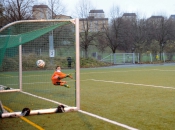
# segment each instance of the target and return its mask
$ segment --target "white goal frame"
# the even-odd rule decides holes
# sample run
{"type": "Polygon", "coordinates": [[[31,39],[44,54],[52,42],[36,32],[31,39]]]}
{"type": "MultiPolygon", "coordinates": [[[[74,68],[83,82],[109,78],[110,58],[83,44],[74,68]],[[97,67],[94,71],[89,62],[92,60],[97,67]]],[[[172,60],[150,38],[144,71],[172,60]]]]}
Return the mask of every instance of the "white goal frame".
{"type": "MultiPolygon", "coordinates": [[[[76,68],[75,66],[76,71],[75,75],[76,81],[76,103],[75,107],[65,107],[65,111],[64,112],[76,111],[80,110],[80,58],[79,54],[80,50],[79,35],[79,19],[77,18],[75,19],[61,19],[43,20],[26,20],[16,21],[7,25],[0,29],[0,32],[9,27],[13,25],[21,23],[38,22],[64,22],[69,21],[75,24],[75,40],[76,46],[75,44],[76,52],[75,60],[76,64],[76,68]]],[[[19,45],[19,89],[1,90],[0,89],[0,93],[5,92],[14,92],[18,91],[29,95],[31,94],[22,91],[22,45],[19,45]]],[[[34,110],[30,111],[30,115],[39,114],[51,113],[55,113],[57,110],[57,108],[54,108],[52,109],[34,110]]],[[[12,112],[8,113],[2,113],[0,116],[1,118],[10,117],[17,117],[24,116],[22,112],[12,112]]],[[[48,100],[40,97],[39,98],[46,100],[48,100]]],[[[60,104],[57,102],[56,102],[56,103],[60,104]]],[[[54,102],[53,100],[52,102],[54,102]]]]}

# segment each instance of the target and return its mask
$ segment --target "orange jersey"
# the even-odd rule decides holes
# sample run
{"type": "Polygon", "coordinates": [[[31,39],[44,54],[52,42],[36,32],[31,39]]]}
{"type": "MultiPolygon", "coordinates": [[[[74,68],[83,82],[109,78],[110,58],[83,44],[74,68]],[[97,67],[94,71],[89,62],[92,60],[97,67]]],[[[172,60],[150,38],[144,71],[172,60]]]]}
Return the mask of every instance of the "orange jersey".
{"type": "Polygon", "coordinates": [[[52,76],[51,79],[53,84],[57,84],[57,82],[61,82],[61,79],[65,78],[67,75],[64,73],[55,71],[52,76]]]}

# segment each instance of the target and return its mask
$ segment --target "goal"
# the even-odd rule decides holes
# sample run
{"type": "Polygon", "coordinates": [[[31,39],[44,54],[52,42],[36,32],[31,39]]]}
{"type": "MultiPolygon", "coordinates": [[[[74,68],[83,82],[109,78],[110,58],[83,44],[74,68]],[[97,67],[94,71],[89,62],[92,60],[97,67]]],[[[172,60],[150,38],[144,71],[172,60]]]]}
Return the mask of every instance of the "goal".
{"type": "Polygon", "coordinates": [[[52,113],[63,112],[76,111],[80,109],[80,79],[79,75],[80,71],[79,50],[79,19],[55,19],[53,20],[27,20],[17,21],[9,24],[0,29],[0,98],[2,105],[0,106],[4,108],[9,112],[7,113],[2,112],[4,111],[0,111],[0,118],[10,117],[14,117],[38,114],[52,113]],[[53,85],[51,81],[51,77],[57,65],[61,66],[63,72],[68,74],[69,73],[73,75],[73,80],[67,78],[63,79],[72,87],[69,88],[58,86],[53,85]],[[36,61],[40,59],[44,60],[46,64],[44,68],[37,68],[36,61]],[[67,58],[71,58],[72,64],[68,68],[68,63],[67,58]]]}

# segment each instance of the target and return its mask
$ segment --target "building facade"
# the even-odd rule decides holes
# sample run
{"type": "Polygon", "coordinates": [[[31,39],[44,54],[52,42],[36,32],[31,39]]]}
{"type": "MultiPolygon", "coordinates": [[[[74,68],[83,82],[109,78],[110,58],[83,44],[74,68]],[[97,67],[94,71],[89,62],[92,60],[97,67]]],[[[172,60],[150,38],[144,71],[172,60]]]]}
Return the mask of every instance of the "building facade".
{"type": "Polygon", "coordinates": [[[124,13],[122,17],[123,21],[124,20],[136,21],[137,15],[134,13],[124,13]]]}
{"type": "Polygon", "coordinates": [[[171,20],[175,21],[175,15],[171,15],[170,18],[171,20]]]}
{"type": "Polygon", "coordinates": [[[93,32],[105,31],[104,30],[104,29],[107,25],[108,27],[108,18],[105,18],[104,11],[102,10],[90,10],[89,15],[87,18],[80,18],[80,32],[83,32],[88,29],[88,31],[93,32]]]}
{"type": "MultiPolygon", "coordinates": [[[[90,10],[89,15],[87,18],[80,18],[79,20],[80,32],[84,32],[88,27],[88,31],[93,32],[104,31],[104,29],[107,25],[108,27],[108,18],[105,18],[105,15],[103,10],[90,10]]],[[[61,15],[63,14],[57,15],[53,12],[51,10],[47,5],[34,5],[33,8],[33,19],[53,19],[51,18],[56,19],[72,19],[72,17],[71,16],[61,15]]]]}
{"type": "Polygon", "coordinates": [[[57,15],[53,12],[52,11],[47,5],[34,5],[33,8],[33,12],[32,10],[33,14],[33,19],[72,19],[72,17],[70,16],[59,14],[61,15],[57,15]]]}
{"type": "Polygon", "coordinates": [[[32,10],[33,15],[33,19],[52,19],[52,15],[54,16],[55,14],[54,13],[52,14],[52,12],[50,8],[46,5],[34,5],[33,8],[33,12],[32,10]]]}

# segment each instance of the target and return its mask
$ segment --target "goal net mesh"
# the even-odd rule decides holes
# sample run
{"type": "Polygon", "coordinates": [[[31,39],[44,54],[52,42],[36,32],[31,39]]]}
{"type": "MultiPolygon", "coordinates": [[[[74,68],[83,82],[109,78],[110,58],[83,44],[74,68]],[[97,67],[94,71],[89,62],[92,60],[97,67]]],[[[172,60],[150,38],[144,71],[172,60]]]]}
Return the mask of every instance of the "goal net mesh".
{"type": "Polygon", "coordinates": [[[55,108],[60,104],[64,104],[68,106],[75,106],[76,95],[75,90],[76,89],[75,70],[75,24],[67,20],[65,21],[36,21],[32,21],[22,22],[18,22],[7,27],[0,31],[0,99],[4,106],[11,109],[15,112],[16,111],[20,111],[24,108],[29,108],[32,110],[55,108]],[[73,79],[68,78],[64,79],[71,88],[68,88],[60,86],[56,86],[51,83],[51,77],[57,65],[61,66],[62,72],[73,75],[73,79]],[[44,60],[46,64],[44,68],[38,68],[36,65],[36,61],[40,59],[44,60]],[[71,58],[71,68],[67,61],[68,57],[71,58]],[[20,61],[20,55],[21,53],[22,61],[20,61]],[[22,65],[20,69],[20,64],[22,65]],[[20,71],[21,68],[22,74],[20,71]]]}

